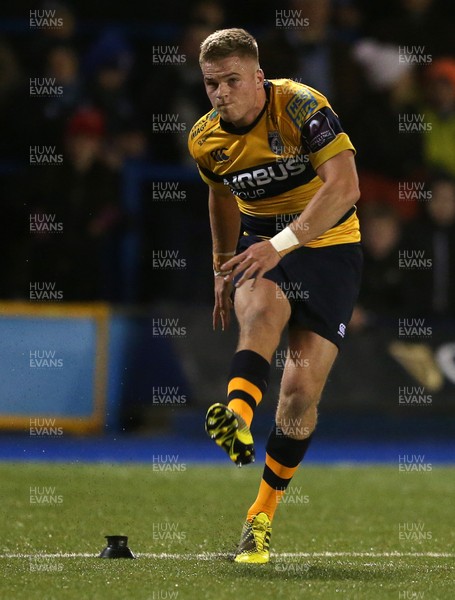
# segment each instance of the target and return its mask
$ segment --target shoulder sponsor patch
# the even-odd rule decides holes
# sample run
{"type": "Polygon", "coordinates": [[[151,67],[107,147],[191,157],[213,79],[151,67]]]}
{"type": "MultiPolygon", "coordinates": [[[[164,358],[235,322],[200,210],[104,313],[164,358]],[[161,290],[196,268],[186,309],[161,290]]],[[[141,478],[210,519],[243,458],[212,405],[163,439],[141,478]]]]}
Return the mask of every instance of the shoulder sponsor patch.
{"type": "Polygon", "coordinates": [[[308,89],[304,88],[297,91],[291,98],[286,106],[286,112],[297,127],[301,128],[306,119],[317,109],[318,103],[316,99],[308,89]]]}
{"type": "Polygon", "coordinates": [[[320,150],[336,138],[338,134],[344,132],[337,117],[330,108],[325,107],[315,113],[307,120],[302,128],[302,140],[309,152],[314,153],[320,150]]]}

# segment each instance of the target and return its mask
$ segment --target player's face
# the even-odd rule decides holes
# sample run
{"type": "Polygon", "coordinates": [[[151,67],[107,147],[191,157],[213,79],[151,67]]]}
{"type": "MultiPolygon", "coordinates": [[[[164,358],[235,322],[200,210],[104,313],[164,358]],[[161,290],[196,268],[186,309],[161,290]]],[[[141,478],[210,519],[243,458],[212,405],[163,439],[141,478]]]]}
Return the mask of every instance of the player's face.
{"type": "Polygon", "coordinates": [[[222,59],[204,62],[202,66],[205,88],[213,107],[218,110],[222,119],[238,127],[245,126],[252,123],[264,106],[265,94],[263,86],[264,76],[262,70],[258,68],[256,61],[249,57],[241,57],[233,55],[222,59]]]}

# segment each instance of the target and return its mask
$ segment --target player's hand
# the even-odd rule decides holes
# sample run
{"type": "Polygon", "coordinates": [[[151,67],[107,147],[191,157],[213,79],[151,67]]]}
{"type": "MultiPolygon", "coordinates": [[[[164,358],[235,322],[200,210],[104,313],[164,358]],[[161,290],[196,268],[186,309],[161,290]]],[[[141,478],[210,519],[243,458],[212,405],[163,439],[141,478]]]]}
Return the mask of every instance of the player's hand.
{"type": "Polygon", "coordinates": [[[233,304],[231,299],[232,287],[232,283],[228,282],[221,276],[216,276],[214,279],[214,287],[215,303],[213,313],[213,328],[215,331],[220,321],[222,331],[228,328],[230,323],[230,314],[233,304]]]}
{"type": "Polygon", "coordinates": [[[232,272],[224,277],[224,281],[232,282],[233,278],[243,272],[243,274],[234,287],[241,287],[248,279],[253,279],[252,290],[254,287],[255,281],[262,278],[265,273],[277,265],[281,258],[278,253],[269,241],[265,241],[256,243],[240,254],[235,256],[221,266],[221,271],[228,271],[232,270],[232,272]]]}

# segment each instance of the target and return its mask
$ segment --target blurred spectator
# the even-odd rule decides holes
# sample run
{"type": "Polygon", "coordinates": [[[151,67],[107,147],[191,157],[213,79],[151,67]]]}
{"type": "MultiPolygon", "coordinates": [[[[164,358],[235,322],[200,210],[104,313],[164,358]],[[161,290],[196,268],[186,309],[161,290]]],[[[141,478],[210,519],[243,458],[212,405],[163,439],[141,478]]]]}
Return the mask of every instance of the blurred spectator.
{"type": "Polygon", "coordinates": [[[360,177],[363,202],[379,201],[393,206],[404,218],[409,218],[415,214],[415,204],[399,202],[398,191],[400,183],[407,180],[422,180],[422,140],[424,136],[425,123],[421,124],[415,115],[419,113],[418,90],[413,66],[407,62],[401,63],[397,60],[397,48],[364,38],[353,47],[353,55],[363,69],[364,93],[358,100],[357,106],[350,116],[348,124],[350,134],[357,151],[357,160],[360,177]],[[402,119],[411,121],[408,129],[401,127],[402,119]]]}
{"type": "Polygon", "coordinates": [[[49,98],[45,97],[42,116],[43,120],[42,127],[39,131],[39,135],[50,143],[60,143],[65,124],[71,113],[83,102],[83,87],[79,72],[79,59],[76,53],[72,48],[65,46],[55,46],[48,53],[45,70],[44,77],[54,80],[53,86],[62,88],[62,93],[49,98]]]}
{"type": "Polygon", "coordinates": [[[453,44],[453,22],[445,15],[444,6],[444,0],[399,0],[390,10],[384,11],[382,18],[370,23],[370,34],[379,41],[403,47],[414,47],[418,52],[434,58],[454,51],[453,44]]]}
{"type": "Polygon", "coordinates": [[[219,0],[199,0],[190,10],[189,22],[194,24],[198,23],[202,24],[211,29],[212,32],[223,27],[225,22],[226,17],[223,5],[219,0]]]}
{"type": "Polygon", "coordinates": [[[204,114],[210,110],[211,106],[202,83],[199,59],[200,44],[213,31],[206,23],[192,23],[184,30],[182,39],[179,47],[186,60],[184,65],[178,65],[174,67],[172,76],[173,98],[170,105],[172,112],[179,115],[179,119],[187,126],[186,130],[180,134],[174,135],[181,164],[195,165],[188,152],[187,134],[194,123],[204,114]]]}
{"type": "Polygon", "coordinates": [[[357,119],[350,124],[352,137],[358,152],[358,169],[379,173],[385,177],[400,180],[419,177],[422,169],[422,133],[418,131],[401,131],[399,118],[407,117],[417,112],[417,98],[413,67],[409,64],[398,62],[396,48],[370,40],[362,40],[353,47],[354,56],[364,69],[364,94],[359,100],[356,113],[357,119]]]}
{"type": "Polygon", "coordinates": [[[123,63],[121,56],[113,56],[104,59],[98,66],[94,78],[89,94],[90,98],[92,104],[102,111],[106,119],[106,127],[108,132],[113,132],[119,127],[122,122],[133,117],[135,113],[133,102],[128,89],[128,70],[123,63]]]}
{"type": "Polygon", "coordinates": [[[55,27],[51,26],[42,28],[43,38],[47,38],[49,41],[50,46],[54,40],[60,45],[64,42],[73,42],[77,37],[77,32],[76,28],[77,24],[76,16],[70,3],[64,2],[60,0],[45,0],[40,8],[43,11],[52,13],[54,19],[58,19],[59,25],[55,27]]]}
{"type": "Polygon", "coordinates": [[[151,76],[146,85],[142,112],[148,116],[147,128],[154,153],[159,162],[172,162],[177,159],[181,164],[195,165],[187,152],[187,138],[189,130],[196,121],[211,108],[202,82],[199,61],[200,43],[216,29],[224,27],[225,15],[222,3],[215,0],[201,0],[188,10],[189,21],[182,30],[174,45],[158,44],[153,46],[152,65],[150,69],[151,76]],[[162,118],[164,122],[153,123],[153,118],[162,118]]]}
{"type": "Polygon", "coordinates": [[[351,44],[361,37],[365,21],[365,16],[362,11],[362,7],[354,0],[334,0],[333,4],[334,6],[334,25],[336,28],[336,35],[338,39],[351,44]]]}
{"type": "MultiPolygon", "coordinates": [[[[28,67],[32,76],[37,76],[37,73],[43,72],[49,51],[56,47],[62,47],[66,46],[74,49],[78,55],[81,50],[83,45],[81,36],[77,31],[77,24],[76,15],[72,7],[67,3],[55,0],[48,0],[37,5],[29,8],[38,11],[40,15],[59,25],[42,25],[31,28],[32,37],[29,43],[22,46],[23,58],[25,63],[28,67]]],[[[39,16],[35,20],[40,21],[39,16]]]]}
{"type": "Polygon", "coordinates": [[[439,58],[426,69],[424,76],[425,102],[423,109],[427,123],[431,124],[431,131],[423,137],[423,154],[426,165],[429,170],[444,170],[455,177],[455,58],[439,58]]]}
{"type": "Polygon", "coordinates": [[[313,87],[327,96],[333,98],[332,46],[332,33],[330,25],[332,14],[332,0],[290,0],[290,10],[299,11],[303,18],[308,19],[308,26],[291,28],[287,32],[290,45],[296,51],[298,63],[296,74],[299,80],[313,87]]]}
{"type": "Polygon", "coordinates": [[[363,207],[360,212],[362,239],[364,254],[364,269],[361,289],[358,301],[351,322],[351,328],[358,329],[376,325],[381,321],[382,315],[391,316],[397,314],[404,304],[403,275],[399,268],[398,255],[402,233],[400,219],[392,207],[379,204],[370,204],[363,207]]]}
{"type": "Polygon", "coordinates": [[[261,48],[261,64],[268,78],[290,77],[302,83],[314,87],[331,98],[331,102],[343,123],[347,122],[346,115],[349,110],[356,110],[355,102],[363,92],[358,75],[359,68],[351,54],[352,43],[362,36],[363,15],[353,0],[325,0],[321,2],[313,0],[293,0],[275,9],[275,26],[264,28],[258,37],[258,41],[261,48]]]}
{"type": "Polygon", "coordinates": [[[298,55],[294,48],[289,41],[286,30],[278,27],[264,29],[257,35],[257,39],[260,50],[260,65],[268,79],[283,78],[290,78],[297,79],[299,66],[298,55]]]}
{"type": "Polygon", "coordinates": [[[109,136],[103,150],[103,159],[106,164],[114,170],[120,170],[125,164],[127,160],[142,161],[150,160],[149,147],[148,141],[144,131],[144,127],[142,123],[135,119],[126,119],[116,124],[116,128],[109,136]]]}
{"type": "Polygon", "coordinates": [[[416,316],[434,315],[455,317],[455,179],[445,175],[440,175],[435,177],[431,185],[432,196],[431,200],[425,203],[420,217],[407,225],[402,246],[406,254],[408,267],[405,271],[405,284],[407,303],[416,316]]]}
{"type": "Polygon", "coordinates": [[[83,72],[88,84],[87,96],[90,103],[100,110],[104,114],[106,121],[106,130],[109,134],[114,132],[126,121],[137,117],[137,109],[130,86],[131,73],[135,62],[135,55],[133,47],[123,32],[116,27],[108,27],[102,31],[98,37],[92,44],[82,61],[83,72]]]}
{"type": "Polygon", "coordinates": [[[28,194],[33,214],[51,215],[64,228],[61,233],[47,233],[38,232],[33,235],[29,256],[31,281],[55,281],[57,288],[62,290],[65,301],[117,300],[119,295],[118,260],[118,239],[123,223],[119,194],[119,183],[116,174],[101,161],[102,145],[105,133],[105,121],[102,113],[93,109],[80,109],[69,120],[65,134],[65,154],[63,164],[58,166],[44,167],[37,182],[30,181],[32,187],[28,194]]]}
{"type": "Polygon", "coordinates": [[[334,0],[333,19],[332,25],[333,29],[332,57],[333,101],[336,111],[340,115],[342,123],[348,128],[350,114],[353,113],[354,120],[357,112],[359,98],[363,96],[363,79],[360,65],[353,59],[352,48],[356,41],[362,38],[364,34],[365,15],[363,14],[364,6],[355,0],[334,0]]]}
{"type": "Polygon", "coordinates": [[[333,67],[332,63],[333,53],[332,43],[333,39],[330,24],[332,13],[331,0],[289,0],[286,6],[281,5],[276,13],[275,26],[267,30],[264,35],[259,37],[258,42],[261,48],[261,62],[268,78],[290,77],[317,89],[322,93],[333,98],[333,67]],[[287,17],[280,17],[279,13],[294,15],[287,17]]]}
{"type": "Polygon", "coordinates": [[[2,39],[0,43],[0,128],[2,132],[0,147],[0,160],[21,159],[25,152],[27,135],[28,131],[24,108],[24,97],[27,98],[28,91],[26,87],[26,81],[15,52],[9,43],[2,39]]]}

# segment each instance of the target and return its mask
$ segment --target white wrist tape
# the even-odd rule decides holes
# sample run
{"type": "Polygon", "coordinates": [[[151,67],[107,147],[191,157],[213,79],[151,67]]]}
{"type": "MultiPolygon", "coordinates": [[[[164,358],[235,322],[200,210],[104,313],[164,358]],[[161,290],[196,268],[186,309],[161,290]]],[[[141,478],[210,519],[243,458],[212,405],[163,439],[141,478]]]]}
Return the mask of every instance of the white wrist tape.
{"type": "Polygon", "coordinates": [[[272,245],[278,253],[282,256],[290,252],[296,248],[300,246],[300,242],[294,232],[288,227],[286,227],[281,231],[269,240],[272,245]]]}

